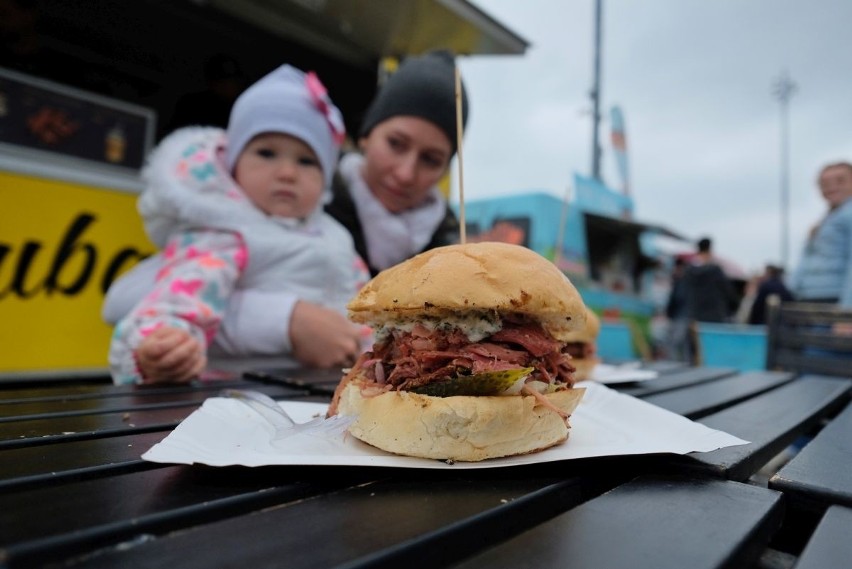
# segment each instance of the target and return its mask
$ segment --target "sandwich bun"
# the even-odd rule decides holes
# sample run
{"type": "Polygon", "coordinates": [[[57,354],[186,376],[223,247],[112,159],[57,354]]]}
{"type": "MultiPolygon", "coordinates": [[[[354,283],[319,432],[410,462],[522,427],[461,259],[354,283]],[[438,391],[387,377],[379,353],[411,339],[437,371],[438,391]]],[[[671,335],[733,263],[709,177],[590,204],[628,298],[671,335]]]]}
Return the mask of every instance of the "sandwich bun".
{"type": "Polygon", "coordinates": [[[570,342],[596,343],[601,329],[601,323],[600,319],[594,311],[588,307],[584,307],[585,315],[585,320],[583,326],[574,330],[566,335],[565,341],[570,342]]]}
{"type": "Polygon", "coordinates": [[[574,357],[571,364],[575,367],[575,371],[574,375],[577,381],[585,381],[591,378],[595,368],[600,361],[600,359],[595,357],[590,357],[582,358],[574,357]]]}
{"type": "Polygon", "coordinates": [[[578,381],[583,381],[590,378],[596,365],[601,361],[596,355],[597,339],[599,335],[601,326],[600,318],[590,309],[586,307],[585,327],[575,330],[567,335],[566,342],[573,344],[583,344],[579,353],[573,353],[571,362],[575,369],[574,377],[578,381]]]}
{"type": "Polygon", "coordinates": [[[375,326],[402,319],[455,316],[470,311],[488,311],[526,315],[536,319],[555,339],[562,340],[584,327],[585,305],[577,290],[554,264],[528,248],[499,242],[485,242],[434,248],[383,271],[365,285],[347,307],[351,321],[375,326]]]}
{"type": "MultiPolygon", "coordinates": [[[[564,442],[568,438],[569,427],[560,415],[541,405],[531,396],[467,396],[437,397],[402,391],[391,391],[365,398],[357,382],[350,382],[343,391],[339,403],[339,413],[343,415],[356,415],[357,419],[349,429],[350,433],[361,441],[394,454],[432,459],[456,461],[480,461],[493,458],[533,453],[564,442]]],[[[584,388],[573,388],[546,395],[551,404],[570,415],[581,400],[584,388]]]]}

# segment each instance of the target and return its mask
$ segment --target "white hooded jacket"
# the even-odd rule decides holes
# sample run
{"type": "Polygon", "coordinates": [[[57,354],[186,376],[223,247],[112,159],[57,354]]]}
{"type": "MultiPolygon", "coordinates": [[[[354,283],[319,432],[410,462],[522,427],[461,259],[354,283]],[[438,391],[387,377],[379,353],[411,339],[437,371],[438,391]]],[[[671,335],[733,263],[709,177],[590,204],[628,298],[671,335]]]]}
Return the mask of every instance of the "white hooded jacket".
{"type": "MultiPolygon", "coordinates": [[[[257,345],[258,341],[244,342],[240,336],[264,329],[263,319],[288,319],[296,302],[301,299],[345,313],[345,305],[369,277],[365,265],[355,252],[350,233],[323,211],[321,201],[305,220],[271,217],[262,212],[244,195],[226,169],[224,159],[225,132],[215,128],[189,128],[175,131],[153,152],[143,175],[147,186],[138,203],[148,236],[163,252],[147,263],[158,270],[157,284],[132,311],[117,324],[110,351],[111,372],[117,384],[141,381],[132,353],[146,335],[163,325],[184,328],[199,340],[213,345],[210,358],[255,355],[244,351],[245,344],[257,345]],[[248,289],[268,294],[278,302],[262,307],[262,293],[253,305],[246,305],[239,324],[231,327],[227,338],[218,337],[221,318],[234,292],[248,289]]],[[[270,350],[282,347],[289,352],[289,340],[277,338],[269,343],[270,350]]]]}

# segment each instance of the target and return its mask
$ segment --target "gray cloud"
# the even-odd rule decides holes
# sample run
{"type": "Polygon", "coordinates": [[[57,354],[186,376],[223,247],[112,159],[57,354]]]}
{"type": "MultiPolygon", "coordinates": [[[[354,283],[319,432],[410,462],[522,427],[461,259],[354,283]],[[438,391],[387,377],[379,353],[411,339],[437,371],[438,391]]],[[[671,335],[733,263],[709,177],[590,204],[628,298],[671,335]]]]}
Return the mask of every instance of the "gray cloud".
{"type": "MultiPolygon", "coordinates": [[[[712,234],[720,252],[752,270],[780,257],[779,105],[771,94],[772,82],[785,67],[799,86],[790,106],[790,252],[794,263],[807,230],[823,213],[823,205],[814,186],[815,173],[823,162],[852,158],[852,79],[848,70],[852,69],[852,3],[845,0],[761,0],[708,2],[704,0],[604,0],[602,111],[618,103],[625,113],[633,190],[638,218],[667,225],[689,236],[712,234]]],[[[462,60],[462,72],[471,95],[472,111],[464,147],[465,195],[468,200],[540,189],[561,197],[575,172],[590,173],[591,129],[589,91],[592,80],[592,0],[553,1],[475,0],[477,5],[531,42],[532,46],[523,57],[475,57],[462,60]]],[[[619,185],[608,143],[610,125],[602,123],[603,175],[611,186],[619,185]]]]}

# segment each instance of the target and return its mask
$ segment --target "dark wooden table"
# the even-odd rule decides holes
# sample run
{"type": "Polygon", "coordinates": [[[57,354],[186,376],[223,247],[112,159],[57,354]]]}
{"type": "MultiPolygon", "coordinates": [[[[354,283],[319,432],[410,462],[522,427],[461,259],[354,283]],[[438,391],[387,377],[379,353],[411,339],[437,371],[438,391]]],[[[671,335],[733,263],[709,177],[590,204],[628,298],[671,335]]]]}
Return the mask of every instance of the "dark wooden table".
{"type": "Polygon", "coordinates": [[[0,567],[288,568],[459,567],[467,568],[582,567],[611,569],[845,567],[852,557],[852,409],[849,405],[851,380],[773,372],[738,373],[731,369],[689,368],[658,361],[659,379],[620,386],[619,390],[752,442],[747,445],[687,456],[661,455],[598,458],[507,468],[456,471],[342,467],[214,467],[150,464],[139,455],[163,438],[206,399],[226,387],[256,388],[278,399],[328,401],[338,374],[308,370],[265,370],[185,387],[141,388],[111,385],[101,378],[0,383],[0,567]]]}

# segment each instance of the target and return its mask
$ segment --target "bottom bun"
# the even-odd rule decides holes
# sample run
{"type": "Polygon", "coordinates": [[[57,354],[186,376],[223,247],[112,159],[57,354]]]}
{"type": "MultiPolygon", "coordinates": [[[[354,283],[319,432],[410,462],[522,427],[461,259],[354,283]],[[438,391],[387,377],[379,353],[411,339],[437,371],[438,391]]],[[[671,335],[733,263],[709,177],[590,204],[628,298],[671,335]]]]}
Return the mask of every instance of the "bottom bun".
{"type": "MultiPolygon", "coordinates": [[[[535,452],[563,442],[567,439],[569,429],[562,417],[553,410],[539,404],[534,396],[467,396],[435,397],[403,391],[393,391],[370,397],[363,397],[356,382],[350,382],[341,393],[338,409],[339,414],[358,416],[348,431],[355,437],[382,450],[402,455],[442,460],[473,461],[535,452]]],[[[569,415],[576,407],[583,395],[583,387],[556,392],[546,396],[550,402],[569,415]]]]}
{"type": "Polygon", "coordinates": [[[595,367],[600,360],[597,358],[581,358],[573,357],[570,362],[575,369],[573,376],[577,381],[583,381],[590,378],[595,367]]]}

